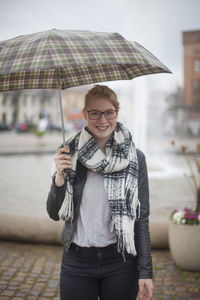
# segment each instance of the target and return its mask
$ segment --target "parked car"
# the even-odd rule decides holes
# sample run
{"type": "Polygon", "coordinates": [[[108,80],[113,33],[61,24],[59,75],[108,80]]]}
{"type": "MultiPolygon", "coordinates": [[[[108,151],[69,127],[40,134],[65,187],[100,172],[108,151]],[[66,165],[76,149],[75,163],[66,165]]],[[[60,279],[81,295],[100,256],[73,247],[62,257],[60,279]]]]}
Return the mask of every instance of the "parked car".
{"type": "Polygon", "coordinates": [[[26,122],[22,122],[20,123],[16,123],[13,127],[13,129],[17,131],[19,133],[27,132],[31,132],[31,131],[35,130],[36,126],[32,124],[26,122]]]}
{"type": "Polygon", "coordinates": [[[55,124],[54,124],[50,122],[49,121],[47,128],[49,131],[59,131],[62,129],[60,127],[55,124]]]}
{"type": "Polygon", "coordinates": [[[0,131],[7,131],[11,129],[6,123],[2,122],[1,124],[0,122],[0,131]]]}
{"type": "Polygon", "coordinates": [[[14,127],[15,128],[17,132],[21,133],[22,132],[27,132],[28,126],[29,125],[25,122],[21,122],[23,123],[16,123],[14,127]]]}

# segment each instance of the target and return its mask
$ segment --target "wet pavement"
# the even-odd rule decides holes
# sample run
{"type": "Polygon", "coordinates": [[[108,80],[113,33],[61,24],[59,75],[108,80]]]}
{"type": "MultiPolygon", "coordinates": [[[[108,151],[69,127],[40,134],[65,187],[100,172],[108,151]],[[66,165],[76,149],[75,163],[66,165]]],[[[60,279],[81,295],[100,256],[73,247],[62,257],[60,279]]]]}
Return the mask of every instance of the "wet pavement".
{"type": "Polygon", "coordinates": [[[0,299],[3,300],[14,299],[12,300],[27,299],[33,300],[38,299],[59,299],[59,290],[58,285],[61,255],[62,252],[61,247],[55,246],[48,246],[33,244],[18,244],[2,242],[0,244],[0,299]]]}
{"type": "MultiPolygon", "coordinates": [[[[22,299],[37,300],[42,300],[46,299],[59,300],[59,285],[60,265],[62,253],[62,246],[56,246],[33,244],[24,244],[16,243],[0,242],[0,300],[18,300],[22,299]]],[[[175,266],[168,251],[157,251],[153,250],[152,252],[154,271],[154,293],[153,300],[175,299],[184,300],[200,300],[200,272],[188,272],[181,270],[175,266]]]]}

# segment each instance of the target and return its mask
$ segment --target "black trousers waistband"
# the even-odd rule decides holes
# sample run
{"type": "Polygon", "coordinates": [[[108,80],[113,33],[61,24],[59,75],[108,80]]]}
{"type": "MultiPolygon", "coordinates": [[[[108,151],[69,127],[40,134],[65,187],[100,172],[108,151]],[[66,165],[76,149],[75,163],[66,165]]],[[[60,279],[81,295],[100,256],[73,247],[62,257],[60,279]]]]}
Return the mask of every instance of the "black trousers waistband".
{"type": "Polygon", "coordinates": [[[115,249],[117,250],[117,243],[117,242],[104,247],[93,247],[95,246],[89,247],[83,247],[78,245],[74,243],[73,242],[70,246],[70,249],[73,249],[77,251],[86,252],[103,251],[115,249]]]}
{"type": "Polygon", "coordinates": [[[115,259],[121,257],[124,261],[125,262],[127,258],[131,258],[135,260],[136,262],[137,258],[138,257],[135,257],[131,254],[127,253],[127,251],[125,250],[121,252],[118,251],[118,246],[117,242],[115,243],[114,243],[104,247],[82,247],[74,243],[71,244],[69,249],[67,252],[71,253],[71,255],[75,255],[76,256],[88,258],[92,260],[94,260],[101,257],[101,258],[106,260],[115,259]]]}

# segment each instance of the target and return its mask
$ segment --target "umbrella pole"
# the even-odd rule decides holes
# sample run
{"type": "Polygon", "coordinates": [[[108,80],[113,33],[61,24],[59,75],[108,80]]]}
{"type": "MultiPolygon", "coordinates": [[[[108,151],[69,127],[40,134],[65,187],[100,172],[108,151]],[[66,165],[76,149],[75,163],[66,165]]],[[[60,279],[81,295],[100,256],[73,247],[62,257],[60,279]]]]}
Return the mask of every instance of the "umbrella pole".
{"type": "Polygon", "coordinates": [[[60,111],[61,117],[62,132],[63,138],[63,144],[65,148],[65,137],[64,122],[63,114],[62,99],[61,92],[60,88],[58,88],[59,100],[60,111]]]}

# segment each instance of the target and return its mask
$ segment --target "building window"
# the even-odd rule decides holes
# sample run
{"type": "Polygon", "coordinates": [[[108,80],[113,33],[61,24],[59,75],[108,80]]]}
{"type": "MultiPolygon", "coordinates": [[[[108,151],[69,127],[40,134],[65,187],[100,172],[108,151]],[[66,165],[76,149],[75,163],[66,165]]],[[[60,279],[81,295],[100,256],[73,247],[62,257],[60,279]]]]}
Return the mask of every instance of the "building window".
{"type": "Polygon", "coordinates": [[[194,81],[193,82],[193,93],[195,96],[199,96],[200,98],[200,80],[196,80],[194,81]]]}
{"type": "Polygon", "coordinates": [[[23,103],[24,108],[26,108],[27,104],[27,99],[25,95],[23,103]]]}
{"type": "Polygon", "coordinates": [[[3,95],[3,99],[2,103],[3,101],[3,106],[7,106],[6,105],[7,96],[5,95],[3,95]]]}
{"type": "Polygon", "coordinates": [[[193,64],[194,68],[194,72],[199,73],[200,73],[200,60],[196,59],[195,59],[193,64]]]}
{"type": "Polygon", "coordinates": [[[6,114],[7,113],[3,112],[2,119],[3,123],[6,123],[6,114]]]}
{"type": "Polygon", "coordinates": [[[36,104],[36,100],[35,96],[32,96],[32,108],[34,108],[36,104]]]}

